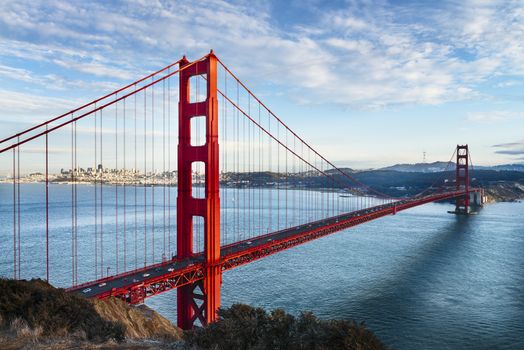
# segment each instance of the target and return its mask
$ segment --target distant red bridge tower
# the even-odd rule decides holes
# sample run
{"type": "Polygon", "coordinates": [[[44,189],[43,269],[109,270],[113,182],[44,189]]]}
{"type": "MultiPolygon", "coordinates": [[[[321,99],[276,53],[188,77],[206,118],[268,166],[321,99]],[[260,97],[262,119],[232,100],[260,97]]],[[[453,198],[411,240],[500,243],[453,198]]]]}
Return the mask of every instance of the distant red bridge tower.
{"type": "Polygon", "coordinates": [[[455,213],[460,214],[468,214],[470,206],[470,196],[469,187],[470,183],[469,176],[469,154],[468,145],[457,145],[456,154],[456,187],[457,191],[463,190],[465,194],[464,196],[460,196],[456,198],[456,206],[455,213]]]}

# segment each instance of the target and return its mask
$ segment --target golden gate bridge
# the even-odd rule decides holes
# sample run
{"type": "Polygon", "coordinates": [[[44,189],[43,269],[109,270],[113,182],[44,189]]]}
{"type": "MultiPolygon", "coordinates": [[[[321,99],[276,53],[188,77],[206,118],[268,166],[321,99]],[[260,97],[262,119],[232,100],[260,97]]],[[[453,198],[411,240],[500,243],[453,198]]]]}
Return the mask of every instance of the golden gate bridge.
{"type": "MultiPolygon", "coordinates": [[[[53,264],[70,264],[70,281],[68,291],[92,298],[116,297],[132,304],[143,302],[146,298],[177,288],[177,324],[184,329],[214,321],[219,307],[223,272],[344,229],[431,202],[454,200],[456,214],[468,214],[471,198],[479,205],[481,189],[470,186],[471,159],[467,145],[458,145],[451,158],[456,160],[454,181],[439,179],[425,191],[410,197],[394,198],[361,183],[349,172],[334,165],[281,120],[212,52],[191,62],[185,57],[160,70],[100,98],[6,138],[0,141],[0,156],[11,170],[9,212],[3,212],[3,232],[11,232],[13,279],[22,278],[24,262],[36,255],[35,248],[21,249],[21,242],[32,238],[45,256],[45,278],[53,283],[53,264]],[[40,237],[29,236],[24,225],[34,213],[25,199],[23,170],[38,168],[45,186],[41,189],[46,210],[38,217],[40,237]],[[70,192],[59,215],[48,210],[53,197],[65,191],[70,192]],[[58,180],[50,174],[60,166],[70,170],[62,172],[62,189],[52,187],[58,180]],[[62,236],[54,240],[51,235],[57,221],[66,228],[62,236]],[[66,240],[71,240],[67,251],[55,247],[66,240]],[[93,165],[86,171],[80,168],[85,164],[93,165]],[[89,186],[84,188],[87,173],[89,186]]],[[[23,275],[39,277],[31,270],[23,275]]]]}

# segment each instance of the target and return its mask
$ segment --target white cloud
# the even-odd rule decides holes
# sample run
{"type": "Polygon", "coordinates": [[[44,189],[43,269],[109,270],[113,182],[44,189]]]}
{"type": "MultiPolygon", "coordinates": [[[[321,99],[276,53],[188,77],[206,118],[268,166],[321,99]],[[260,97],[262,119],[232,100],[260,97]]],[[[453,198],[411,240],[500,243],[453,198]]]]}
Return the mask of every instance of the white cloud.
{"type": "Polygon", "coordinates": [[[479,112],[471,112],[467,114],[466,119],[467,121],[474,122],[491,123],[495,123],[502,122],[518,118],[522,118],[524,116],[523,114],[510,111],[483,111],[479,112]]]}
{"type": "Polygon", "coordinates": [[[503,88],[511,87],[521,85],[522,83],[518,81],[514,80],[506,80],[508,81],[503,81],[497,84],[496,83],[496,87],[503,88]]]}
{"type": "Polygon", "coordinates": [[[130,72],[117,68],[110,67],[96,62],[94,63],[81,63],[56,59],[54,63],[63,67],[81,72],[91,74],[102,77],[106,77],[115,78],[123,80],[125,79],[128,80],[134,76],[130,72]]]}
{"type": "MultiPolygon", "coordinates": [[[[116,9],[112,3],[88,2],[72,5],[61,0],[43,1],[4,2],[0,7],[0,23],[10,36],[0,42],[2,56],[45,62],[73,71],[114,80],[129,80],[161,66],[186,53],[193,57],[203,54],[211,48],[251,86],[256,80],[276,83],[301,102],[331,102],[362,108],[378,108],[401,104],[436,104],[474,98],[481,95],[480,85],[499,75],[524,77],[524,7],[517,2],[447,2],[437,7],[405,6],[376,2],[334,10],[320,11],[317,22],[296,24],[283,30],[272,21],[270,5],[250,2],[231,3],[219,0],[190,3],[185,2],[127,1],[124,11],[116,9]],[[35,40],[26,42],[26,33],[35,36],[35,40]]],[[[24,79],[24,71],[14,72],[0,70],[0,74],[17,74],[24,79]]]]}
{"type": "Polygon", "coordinates": [[[37,123],[50,118],[48,117],[60,114],[79,105],[81,101],[75,100],[38,95],[30,93],[19,92],[0,89],[0,113],[3,117],[2,121],[13,121],[37,123]]]}

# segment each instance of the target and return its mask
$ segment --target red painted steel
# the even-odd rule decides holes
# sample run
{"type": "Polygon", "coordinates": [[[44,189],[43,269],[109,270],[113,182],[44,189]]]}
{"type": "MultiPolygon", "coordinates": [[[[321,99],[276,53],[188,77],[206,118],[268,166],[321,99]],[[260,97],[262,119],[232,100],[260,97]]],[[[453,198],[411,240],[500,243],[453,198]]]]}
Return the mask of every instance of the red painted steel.
{"type": "Polygon", "coordinates": [[[216,320],[216,312],[220,304],[221,269],[219,265],[220,259],[220,209],[219,186],[218,112],[217,91],[217,60],[212,51],[205,59],[186,70],[181,69],[189,64],[185,56],[180,63],[180,83],[179,120],[177,220],[177,258],[182,259],[193,257],[193,218],[198,215],[204,219],[204,261],[205,269],[203,285],[188,284],[180,288],[177,295],[178,319],[178,326],[184,329],[192,328],[197,318],[203,325],[216,320]],[[192,162],[203,162],[205,166],[205,198],[192,198],[192,162]],[[207,83],[206,99],[201,102],[191,102],[190,89],[190,77],[205,75],[207,83]],[[200,146],[192,146],[191,141],[191,120],[195,117],[205,117],[206,133],[205,144],[200,146]],[[195,294],[197,288],[201,290],[201,294],[195,294]]]}
{"type": "MultiPolygon", "coordinates": [[[[255,238],[265,243],[255,246],[249,244],[250,240],[246,240],[227,245],[221,248],[225,253],[217,265],[222,272],[254,261],[351,227],[390,215],[394,215],[401,211],[432,202],[457,198],[465,195],[465,191],[453,191],[429,195],[415,199],[403,200],[358,211],[354,216],[344,219],[345,214],[303,225],[306,229],[283,238],[278,238],[282,231],[270,233],[255,238]]],[[[79,293],[86,288],[95,288],[99,283],[122,282],[124,286],[92,295],[97,298],[102,299],[112,296],[120,298],[130,303],[138,303],[149,297],[177,288],[178,292],[187,286],[192,294],[196,287],[195,283],[206,280],[206,265],[202,263],[203,255],[199,254],[185,260],[186,262],[182,267],[158,276],[148,278],[136,283],[132,282],[131,276],[148,271],[153,271],[167,267],[179,261],[161,263],[137,270],[87,283],[68,289],[68,291],[79,293]]],[[[478,192],[478,188],[470,188],[468,192],[478,192]]],[[[193,314],[190,320],[193,322],[198,317],[193,314]]],[[[194,300],[189,300],[195,306],[194,300]]]]}
{"type": "Polygon", "coordinates": [[[457,145],[456,154],[456,191],[463,191],[467,194],[456,198],[456,208],[455,212],[458,214],[468,214],[470,205],[469,184],[469,166],[468,162],[469,158],[469,154],[468,145],[457,145]]]}

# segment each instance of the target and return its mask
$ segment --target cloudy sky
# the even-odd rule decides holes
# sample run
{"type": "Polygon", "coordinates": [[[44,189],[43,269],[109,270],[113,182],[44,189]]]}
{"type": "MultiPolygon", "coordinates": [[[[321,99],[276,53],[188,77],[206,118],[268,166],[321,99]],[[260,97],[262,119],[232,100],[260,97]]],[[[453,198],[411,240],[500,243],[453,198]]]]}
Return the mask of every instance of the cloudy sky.
{"type": "Polygon", "coordinates": [[[524,1],[313,1],[159,1],[149,0],[115,1],[5,0],[0,3],[0,116],[2,123],[0,138],[77,106],[175,61],[186,53],[191,59],[200,57],[211,49],[291,127],[338,165],[359,168],[381,166],[399,162],[419,162],[425,150],[428,161],[448,160],[456,143],[469,143],[476,164],[524,163],[524,1]]]}

